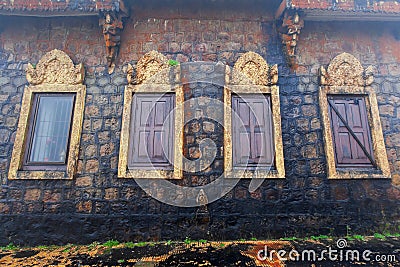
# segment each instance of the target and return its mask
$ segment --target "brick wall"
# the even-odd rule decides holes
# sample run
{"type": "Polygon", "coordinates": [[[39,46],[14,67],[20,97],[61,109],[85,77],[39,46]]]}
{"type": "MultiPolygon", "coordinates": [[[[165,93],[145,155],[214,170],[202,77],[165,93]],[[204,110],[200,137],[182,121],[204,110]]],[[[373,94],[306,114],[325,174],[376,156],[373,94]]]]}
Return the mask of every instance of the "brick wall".
{"type": "MultiPolygon", "coordinates": [[[[308,235],[321,233],[343,235],[349,226],[354,233],[364,234],[396,227],[399,223],[399,209],[400,191],[390,180],[376,180],[334,181],[326,179],[326,166],[318,101],[318,67],[329,63],[332,58],[343,51],[353,53],[364,65],[375,64],[379,70],[374,86],[377,91],[384,134],[394,183],[399,183],[400,165],[399,94],[399,38],[394,24],[369,23],[367,28],[364,24],[332,23],[307,23],[301,35],[297,51],[299,63],[297,74],[289,71],[273,21],[249,12],[242,12],[237,21],[230,11],[219,16],[211,11],[195,15],[178,9],[176,17],[167,10],[152,13],[148,10],[135,10],[125,24],[118,66],[114,74],[106,74],[105,46],[96,17],[55,18],[0,17],[5,22],[0,31],[0,214],[0,245],[12,242],[19,244],[68,243],[84,243],[112,238],[137,241],[148,240],[196,238],[218,239],[279,237],[285,235],[308,235]],[[250,50],[261,54],[269,64],[278,64],[285,166],[287,175],[285,180],[267,180],[253,193],[248,192],[249,180],[243,180],[223,198],[209,205],[210,220],[207,224],[196,220],[196,208],[179,208],[163,204],[147,195],[132,179],[117,179],[117,168],[124,88],[127,83],[124,71],[128,62],[135,64],[139,57],[153,48],[169,57],[181,61],[221,61],[231,66],[241,54],[250,50]],[[77,63],[84,62],[86,72],[87,96],[77,174],[73,181],[7,181],[7,175],[24,87],[27,83],[24,70],[27,62],[35,63],[48,51],[55,48],[63,50],[77,63]]],[[[203,131],[195,132],[187,127],[185,155],[196,158],[196,147],[191,138],[217,137],[223,135],[220,125],[210,126],[209,121],[200,121],[203,131]]],[[[222,169],[222,164],[215,164],[212,171],[195,175],[185,174],[185,178],[177,183],[183,185],[196,185],[211,181],[222,169]]],[[[185,87],[185,99],[197,97],[201,84],[185,87]]],[[[214,84],[208,93],[212,98],[221,98],[221,86],[214,84]]]]}

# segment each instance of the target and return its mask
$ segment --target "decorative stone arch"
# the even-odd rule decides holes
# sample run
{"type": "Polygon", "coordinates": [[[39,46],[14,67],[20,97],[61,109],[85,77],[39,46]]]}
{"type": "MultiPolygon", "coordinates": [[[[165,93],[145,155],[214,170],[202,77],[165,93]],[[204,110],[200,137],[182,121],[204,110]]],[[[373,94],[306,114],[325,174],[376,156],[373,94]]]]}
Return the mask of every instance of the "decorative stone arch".
{"type": "Polygon", "coordinates": [[[67,54],[61,50],[54,49],[43,56],[36,66],[29,63],[26,72],[26,76],[30,85],[25,88],[23,96],[18,126],[9,170],[9,179],[72,179],[76,170],[83,119],[83,115],[86,91],[86,87],[83,83],[84,77],[84,68],[82,63],[75,65],[67,54]],[[52,170],[34,171],[21,170],[25,148],[27,144],[27,129],[29,125],[30,113],[34,95],[40,93],[71,93],[75,94],[75,101],[73,113],[68,155],[66,167],[66,171],[56,171],[52,170]]]}
{"type": "Polygon", "coordinates": [[[251,84],[265,86],[272,85],[276,85],[278,80],[278,70],[277,65],[272,66],[268,66],[267,62],[258,54],[250,51],[244,54],[238,59],[233,68],[231,85],[247,85],[251,84]]]}
{"type": "Polygon", "coordinates": [[[319,101],[323,123],[324,141],[327,164],[328,178],[335,179],[364,178],[390,178],[391,174],[386,152],[375,91],[371,85],[373,82],[373,73],[374,67],[370,66],[364,69],[359,60],[352,55],[347,53],[343,53],[333,58],[326,70],[322,65],[320,71],[320,80],[319,101]],[[335,159],[334,144],[332,134],[332,130],[329,115],[329,110],[328,95],[361,95],[365,96],[365,100],[372,141],[372,149],[375,156],[376,167],[376,171],[365,170],[361,169],[340,169],[336,167],[335,159]]]}
{"type": "Polygon", "coordinates": [[[70,57],[64,52],[58,49],[54,49],[43,56],[35,66],[29,63],[26,71],[26,77],[28,81],[31,85],[50,84],[78,85],[83,83],[84,75],[84,68],[82,63],[75,66],[72,61],[70,57]]]}
{"type": "Polygon", "coordinates": [[[183,144],[183,102],[184,100],[183,89],[180,82],[180,68],[172,66],[168,63],[168,59],[163,55],[155,50],[147,53],[137,62],[136,71],[132,65],[128,64],[127,75],[128,84],[125,88],[123,113],[119,155],[118,174],[118,178],[157,178],[178,179],[182,179],[182,164],[183,144]],[[145,93],[158,95],[162,95],[166,93],[175,93],[175,123],[174,127],[177,138],[175,139],[174,150],[174,159],[173,170],[153,169],[140,169],[128,170],[128,159],[130,134],[131,115],[133,95],[137,93],[145,93]]]}
{"type": "Polygon", "coordinates": [[[369,66],[364,72],[364,69],[360,62],[352,55],[344,52],[335,57],[330,63],[326,71],[323,66],[321,66],[320,77],[321,85],[328,86],[348,86],[363,87],[372,84],[373,80],[373,67],[369,66]]]}
{"type": "Polygon", "coordinates": [[[234,178],[284,178],[285,174],[283,152],[281,125],[280,107],[278,79],[278,69],[277,65],[269,66],[265,60],[258,54],[254,52],[247,52],[240,57],[235,64],[232,71],[228,65],[226,68],[226,72],[224,94],[224,151],[224,167],[225,177],[234,178]],[[253,94],[268,94],[271,98],[272,122],[274,138],[275,166],[275,170],[265,170],[257,168],[256,170],[235,171],[232,162],[233,158],[232,151],[232,93],[240,95],[253,94]]]}

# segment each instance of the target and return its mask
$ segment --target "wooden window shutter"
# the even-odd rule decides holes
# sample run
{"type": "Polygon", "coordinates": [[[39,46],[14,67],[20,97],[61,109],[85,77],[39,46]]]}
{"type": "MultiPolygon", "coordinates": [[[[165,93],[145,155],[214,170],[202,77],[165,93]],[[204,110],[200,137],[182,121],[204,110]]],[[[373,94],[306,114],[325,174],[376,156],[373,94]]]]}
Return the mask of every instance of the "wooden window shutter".
{"type": "Polygon", "coordinates": [[[361,96],[328,96],[329,111],[331,120],[331,124],[335,153],[336,163],[338,167],[348,167],[371,166],[375,166],[371,141],[371,137],[366,109],[365,98],[361,96]]]}
{"type": "Polygon", "coordinates": [[[232,116],[232,127],[233,131],[232,135],[233,155],[233,163],[234,167],[274,166],[274,155],[272,117],[270,106],[270,96],[266,95],[264,97],[260,97],[260,95],[247,95],[243,98],[236,96],[232,96],[232,107],[237,116],[232,116]]]}
{"type": "Polygon", "coordinates": [[[129,168],[140,167],[158,167],[172,166],[173,150],[173,144],[174,136],[173,131],[174,127],[174,116],[172,111],[174,107],[174,94],[166,94],[162,96],[149,94],[135,94],[133,98],[131,121],[131,135],[129,147],[129,168]]]}

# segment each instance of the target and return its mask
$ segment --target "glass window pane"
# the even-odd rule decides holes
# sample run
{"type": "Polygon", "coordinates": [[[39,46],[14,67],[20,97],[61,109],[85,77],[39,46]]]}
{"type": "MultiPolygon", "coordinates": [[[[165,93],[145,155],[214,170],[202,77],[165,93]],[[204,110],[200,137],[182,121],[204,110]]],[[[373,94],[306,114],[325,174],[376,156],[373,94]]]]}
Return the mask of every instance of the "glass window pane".
{"type": "Polygon", "coordinates": [[[73,97],[71,96],[53,95],[55,96],[38,96],[37,112],[34,124],[33,135],[31,146],[31,149],[28,161],[32,163],[65,163],[66,161],[69,136],[73,105],[73,97]]]}

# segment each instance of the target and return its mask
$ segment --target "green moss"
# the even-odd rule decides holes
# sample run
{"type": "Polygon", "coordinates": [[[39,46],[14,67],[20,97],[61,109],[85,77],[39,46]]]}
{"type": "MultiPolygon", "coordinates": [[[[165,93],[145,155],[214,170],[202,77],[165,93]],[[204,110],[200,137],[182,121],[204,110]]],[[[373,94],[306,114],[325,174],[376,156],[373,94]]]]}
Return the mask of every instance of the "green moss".
{"type": "Polygon", "coordinates": [[[115,240],[110,240],[106,241],[104,244],[103,242],[103,246],[110,248],[114,247],[120,244],[119,243],[119,242],[115,240]]]}
{"type": "Polygon", "coordinates": [[[174,66],[179,65],[179,62],[175,60],[170,59],[168,62],[168,63],[170,66],[174,66]]]}
{"type": "Polygon", "coordinates": [[[360,235],[353,235],[352,237],[357,240],[359,240],[364,241],[364,237],[360,235]]]}
{"type": "Polygon", "coordinates": [[[293,241],[299,239],[296,237],[283,237],[285,238],[280,238],[280,240],[285,241],[293,241]]]}
{"type": "Polygon", "coordinates": [[[135,247],[135,243],[131,242],[128,242],[123,245],[128,248],[132,248],[135,247]]]}
{"type": "Polygon", "coordinates": [[[379,233],[375,233],[374,236],[376,238],[381,239],[385,239],[387,238],[383,235],[379,233]]]}
{"type": "Polygon", "coordinates": [[[20,248],[20,247],[13,244],[14,243],[9,243],[8,245],[4,247],[0,247],[1,250],[9,251],[13,251],[21,249],[20,248]]]}
{"type": "Polygon", "coordinates": [[[320,235],[318,236],[311,236],[311,239],[314,240],[329,239],[330,237],[326,235],[320,235]]]}
{"type": "Polygon", "coordinates": [[[194,241],[189,238],[191,237],[186,237],[184,241],[185,244],[190,244],[194,242],[194,241]]]}
{"type": "Polygon", "coordinates": [[[95,242],[92,243],[88,245],[88,249],[91,250],[92,250],[98,246],[99,244],[100,246],[100,243],[95,241],[95,242]]]}

